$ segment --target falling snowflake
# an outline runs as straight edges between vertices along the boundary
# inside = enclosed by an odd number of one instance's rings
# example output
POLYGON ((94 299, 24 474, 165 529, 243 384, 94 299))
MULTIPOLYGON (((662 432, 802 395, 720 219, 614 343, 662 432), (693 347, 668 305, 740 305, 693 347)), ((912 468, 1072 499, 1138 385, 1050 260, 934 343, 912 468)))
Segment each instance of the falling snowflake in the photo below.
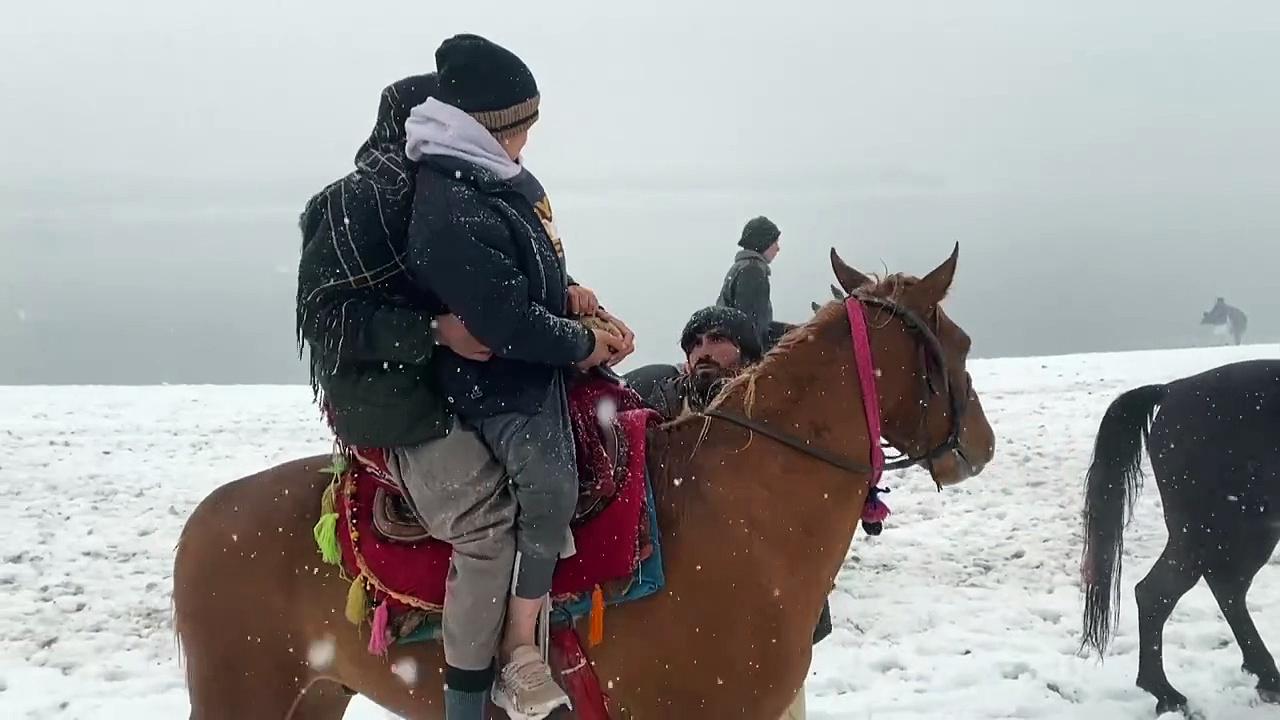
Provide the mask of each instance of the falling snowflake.
POLYGON ((311 643, 308 649, 307 658, 309 666, 317 670, 324 670, 330 667, 336 654, 336 643, 334 637, 329 634, 311 643))
POLYGON ((616 401, 611 397, 604 397, 598 402, 596 410, 597 420, 603 428, 607 428, 613 424, 616 418, 617 412, 617 408, 616 401))
POLYGON ((416 684, 418 676, 418 666, 416 661, 411 658, 403 658, 392 664, 391 671, 407 685, 412 686, 416 684))

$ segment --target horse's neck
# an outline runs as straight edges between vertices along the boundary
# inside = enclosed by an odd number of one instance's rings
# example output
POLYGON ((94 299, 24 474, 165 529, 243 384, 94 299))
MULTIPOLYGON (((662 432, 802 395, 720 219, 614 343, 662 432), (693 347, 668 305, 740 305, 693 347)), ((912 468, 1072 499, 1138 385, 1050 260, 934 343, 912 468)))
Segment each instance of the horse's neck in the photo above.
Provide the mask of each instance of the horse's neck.
MULTIPOLYGON (((672 473, 680 479, 687 500, 680 523, 690 532, 705 536, 700 541, 742 546, 744 538, 763 547, 781 548, 795 554, 796 563, 812 560, 833 573, 841 562, 861 512, 867 489, 867 478, 834 467, 758 433, 751 433, 725 421, 688 422, 672 436, 673 459, 690 458, 672 473)), ((791 346, 787 352, 770 356, 749 380, 730 385, 719 405, 722 410, 752 419, 785 434, 861 463, 868 463, 870 446, 847 338, 842 345, 815 332, 814 339, 791 346)))

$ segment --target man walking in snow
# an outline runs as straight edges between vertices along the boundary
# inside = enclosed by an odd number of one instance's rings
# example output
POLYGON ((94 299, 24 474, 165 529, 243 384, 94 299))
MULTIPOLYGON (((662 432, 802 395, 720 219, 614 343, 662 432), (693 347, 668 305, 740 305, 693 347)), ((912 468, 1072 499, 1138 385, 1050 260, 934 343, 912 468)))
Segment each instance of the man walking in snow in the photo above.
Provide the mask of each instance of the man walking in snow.
POLYGON ((773 311, 770 293, 770 265, 780 251, 780 231, 776 224, 761 215, 746 222, 738 243, 741 249, 735 256, 734 261, 724 279, 716 305, 737 309, 745 314, 751 322, 763 348, 767 350, 775 344, 787 326, 773 322, 773 311))

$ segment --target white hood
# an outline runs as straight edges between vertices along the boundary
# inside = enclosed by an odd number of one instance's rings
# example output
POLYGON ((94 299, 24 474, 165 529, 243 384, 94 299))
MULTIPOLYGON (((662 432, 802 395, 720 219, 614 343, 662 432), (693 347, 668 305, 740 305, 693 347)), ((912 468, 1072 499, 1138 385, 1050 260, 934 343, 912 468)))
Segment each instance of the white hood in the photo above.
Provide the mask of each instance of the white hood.
POLYGON ((462 110, 431 98, 413 109, 405 123, 406 137, 406 155, 415 162, 427 156, 446 156, 466 161, 491 172, 501 179, 508 180, 520 174, 523 168, 519 162, 512 160, 497 139, 476 120, 462 110))

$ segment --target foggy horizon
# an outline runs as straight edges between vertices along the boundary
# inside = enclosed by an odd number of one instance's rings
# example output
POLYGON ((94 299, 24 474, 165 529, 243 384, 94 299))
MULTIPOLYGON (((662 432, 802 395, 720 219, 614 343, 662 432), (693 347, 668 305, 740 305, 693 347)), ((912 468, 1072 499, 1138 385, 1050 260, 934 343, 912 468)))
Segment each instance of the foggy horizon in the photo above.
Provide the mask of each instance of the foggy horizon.
POLYGON ((548 187, 572 272, 637 332, 638 350, 626 366, 679 360, 678 332, 691 312, 714 301, 744 221, 767 214, 782 228, 782 252, 772 270, 776 318, 797 323, 809 317, 809 302, 829 299, 828 247, 864 271, 927 272, 961 244, 960 271, 947 310, 973 338, 976 357, 1019 356, 1190 346, 1221 342, 1198 322, 1219 295, 1249 314, 1248 344, 1280 339, 1273 274, 1280 240, 1280 92, 1271 76, 1280 64, 1280 7, 1260 1, 1212 7, 1190 2, 1033 6, 1010 0, 889 6, 840 2, 650 4, 607 8, 576 0, 505 11, 386 2, 376 13, 338 3, 140 2, 129 16, 80 0, 23 9, 0 27, 0 158, 0 384, 305 383, 292 332, 299 213, 310 194, 351 170, 351 157, 370 132, 381 88, 402 77, 432 70, 434 47, 454 32, 480 32, 526 59, 543 91, 543 115, 531 135, 526 164, 548 187))

